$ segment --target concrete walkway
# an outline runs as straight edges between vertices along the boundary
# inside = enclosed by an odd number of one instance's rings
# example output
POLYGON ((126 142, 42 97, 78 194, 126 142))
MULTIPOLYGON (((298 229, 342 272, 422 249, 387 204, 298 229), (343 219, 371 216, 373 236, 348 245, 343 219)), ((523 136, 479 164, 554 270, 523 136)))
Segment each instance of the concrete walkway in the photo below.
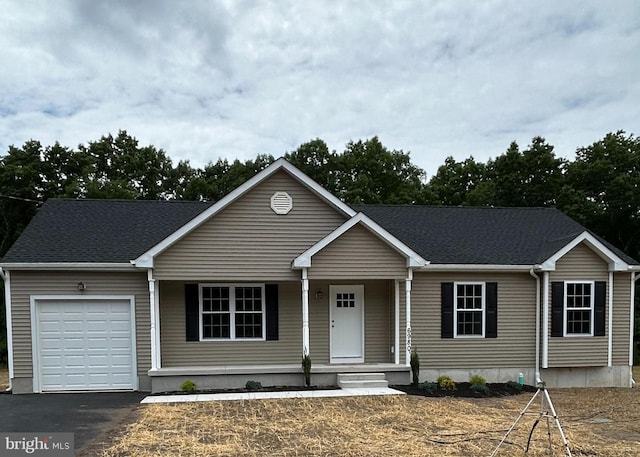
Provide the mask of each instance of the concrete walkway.
POLYGON ((318 398, 341 397, 386 395, 405 395, 405 393, 391 388, 349 388, 345 389, 318 390, 296 391, 268 392, 219 393, 217 394, 185 394, 154 396, 148 396, 140 402, 144 404, 159 403, 179 403, 192 402, 215 401, 246 400, 258 400, 288 398, 318 398))

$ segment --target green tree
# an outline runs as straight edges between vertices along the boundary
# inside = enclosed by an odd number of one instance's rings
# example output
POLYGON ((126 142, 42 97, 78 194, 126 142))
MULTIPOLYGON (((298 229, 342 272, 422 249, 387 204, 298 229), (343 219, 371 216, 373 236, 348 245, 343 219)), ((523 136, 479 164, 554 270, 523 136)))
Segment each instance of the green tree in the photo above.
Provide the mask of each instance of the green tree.
POLYGON ((423 203, 434 205, 461 206, 467 205, 474 206, 483 206, 491 203, 493 195, 493 187, 486 177, 487 170, 485 164, 478 162, 472 157, 458 163, 452 156, 445 158, 445 163, 439 167, 436 173, 424 188, 423 196, 423 203))
POLYGON ((336 175, 339 168, 339 159, 335 151, 330 152, 325 142, 320 139, 315 139, 299 146, 295 151, 286 153, 284 157, 308 176, 332 193, 336 193, 336 175))
POLYGON ((348 143, 343 154, 336 159, 336 194, 346 202, 354 204, 410 204, 420 201, 425 174, 423 170, 412 164, 409 154, 402 151, 390 150, 383 146, 376 136, 368 140, 348 143))

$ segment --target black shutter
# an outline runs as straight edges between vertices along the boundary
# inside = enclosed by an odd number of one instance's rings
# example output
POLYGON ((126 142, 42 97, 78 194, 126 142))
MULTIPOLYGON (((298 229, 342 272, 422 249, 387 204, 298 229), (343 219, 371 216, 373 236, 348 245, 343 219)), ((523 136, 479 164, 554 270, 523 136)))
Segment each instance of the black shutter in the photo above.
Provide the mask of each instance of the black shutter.
POLYGON ((185 284, 185 309, 186 317, 185 315, 186 329, 186 341, 199 341, 199 289, 198 284, 185 284))
POLYGON ((594 304, 594 336, 605 336, 606 297, 606 287, 607 283, 604 281, 595 281, 594 304))
POLYGON ((486 313, 485 336, 487 338, 497 338, 497 282, 487 282, 485 286, 486 296, 486 313))
POLYGON ((564 323, 564 282, 552 282, 551 287, 552 316, 551 329, 551 337, 562 337, 564 333, 563 327, 564 323))
POLYGON ((453 328, 454 318, 453 314, 454 310, 454 305, 453 301, 454 297, 453 283, 441 283, 441 338, 453 338, 453 328))
POLYGON ((278 340, 279 336, 278 327, 279 318, 278 309, 278 284, 265 284, 265 294, 266 316, 266 340, 278 340))

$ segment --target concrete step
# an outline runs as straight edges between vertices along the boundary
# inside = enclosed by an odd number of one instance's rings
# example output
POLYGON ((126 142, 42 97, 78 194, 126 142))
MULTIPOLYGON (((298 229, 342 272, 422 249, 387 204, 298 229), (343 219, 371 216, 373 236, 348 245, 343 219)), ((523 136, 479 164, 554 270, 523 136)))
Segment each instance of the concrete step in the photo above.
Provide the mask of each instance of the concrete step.
POLYGON ((389 386, 384 373, 341 373, 337 375, 337 383, 342 388, 379 388, 381 387, 385 388, 389 386))

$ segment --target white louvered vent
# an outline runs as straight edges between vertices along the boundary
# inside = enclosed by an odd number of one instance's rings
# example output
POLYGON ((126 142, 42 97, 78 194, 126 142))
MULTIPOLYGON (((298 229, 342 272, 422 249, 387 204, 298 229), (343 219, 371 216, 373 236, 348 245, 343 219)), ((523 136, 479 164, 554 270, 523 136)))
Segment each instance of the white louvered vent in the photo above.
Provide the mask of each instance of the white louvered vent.
POLYGON ((293 199, 288 193, 284 192, 275 192, 271 198, 271 209, 277 214, 284 215, 289 213, 293 207, 293 199))

